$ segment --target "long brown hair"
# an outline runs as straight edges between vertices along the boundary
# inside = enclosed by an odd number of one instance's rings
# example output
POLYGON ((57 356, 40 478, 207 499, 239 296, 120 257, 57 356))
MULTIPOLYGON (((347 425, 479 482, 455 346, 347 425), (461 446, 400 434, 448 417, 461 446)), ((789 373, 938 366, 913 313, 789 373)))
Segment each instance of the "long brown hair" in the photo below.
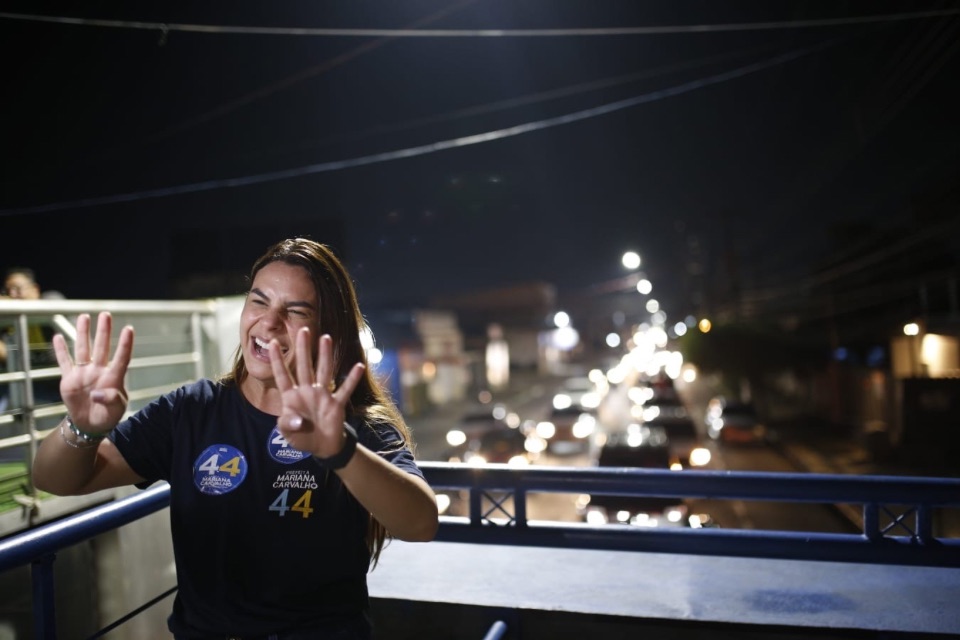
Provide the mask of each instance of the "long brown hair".
MULTIPOLYGON (((305 269, 314 284, 320 304, 319 329, 333 337, 333 355, 336 380, 343 380, 356 362, 367 364, 366 353, 361 341, 361 330, 367 326, 360 310, 354 285, 345 267, 329 247, 306 238, 293 238, 281 241, 271 247, 253 264, 249 277, 251 283, 262 268, 276 261, 305 269)), ((379 380, 365 367, 363 375, 351 396, 347 408, 348 417, 355 416, 371 424, 391 424, 399 431, 407 447, 414 448, 410 432, 400 412, 379 380)), ((388 534, 384 527, 371 515, 368 528, 367 544, 371 557, 371 564, 375 567, 388 534)), ((231 371, 222 381, 239 385, 248 376, 241 350, 238 346, 231 371)))

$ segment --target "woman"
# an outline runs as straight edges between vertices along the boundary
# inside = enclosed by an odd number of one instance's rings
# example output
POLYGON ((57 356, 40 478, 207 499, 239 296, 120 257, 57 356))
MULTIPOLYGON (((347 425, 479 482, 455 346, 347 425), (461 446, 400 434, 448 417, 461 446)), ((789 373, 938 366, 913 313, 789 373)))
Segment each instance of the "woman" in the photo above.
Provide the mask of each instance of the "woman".
POLYGON ((179 588, 168 625, 177 639, 238 637, 289 638, 371 638, 366 573, 375 564, 387 536, 409 541, 430 541, 438 525, 436 498, 414 462, 409 434, 400 413, 367 369, 359 335, 363 321, 349 275, 328 247, 299 237, 277 243, 255 262, 240 322, 240 342, 232 372, 219 380, 200 380, 169 393, 121 422, 127 406, 124 380, 134 341, 133 327, 123 327, 110 360, 111 316, 101 312, 91 349, 89 315, 78 316, 74 359, 60 335, 53 343, 62 375, 61 393, 68 412, 57 433, 42 441, 32 471, 37 488, 59 495, 77 495, 132 483, 143 488, 160 479, 171 484, 170 517, 179 588))

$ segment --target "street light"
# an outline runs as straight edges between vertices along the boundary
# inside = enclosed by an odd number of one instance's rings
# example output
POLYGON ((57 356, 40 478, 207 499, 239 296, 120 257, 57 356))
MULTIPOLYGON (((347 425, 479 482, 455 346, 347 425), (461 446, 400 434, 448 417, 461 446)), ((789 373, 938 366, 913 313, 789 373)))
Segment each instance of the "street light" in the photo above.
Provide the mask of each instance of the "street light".
POLYGON ((641 264, 641 257, 635 251, 626 251, 622 257, 622 263, 624 267, 631 270, 639 268, 641 264))

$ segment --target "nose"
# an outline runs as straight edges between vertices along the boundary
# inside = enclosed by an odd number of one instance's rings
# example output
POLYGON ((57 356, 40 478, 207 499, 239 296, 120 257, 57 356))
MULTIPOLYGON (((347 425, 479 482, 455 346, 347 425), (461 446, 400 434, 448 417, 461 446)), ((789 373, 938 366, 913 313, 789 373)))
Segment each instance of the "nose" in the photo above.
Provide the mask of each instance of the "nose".
POLYGON ((283 322, 279 309, 272 307, 268 307, 261 316, 260 321, 266 328, 276 328, 282 326, 283 322))

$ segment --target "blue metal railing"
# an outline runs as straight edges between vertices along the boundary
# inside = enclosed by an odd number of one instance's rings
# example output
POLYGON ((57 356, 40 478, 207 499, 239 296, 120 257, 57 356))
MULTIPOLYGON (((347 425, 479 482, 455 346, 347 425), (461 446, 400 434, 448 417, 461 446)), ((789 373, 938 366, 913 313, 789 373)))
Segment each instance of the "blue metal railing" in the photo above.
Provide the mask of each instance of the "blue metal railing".
POLYGON ((508 629, 506 623, 499 620, 493 623, 482 640, 501 640, 508 629))
MULTIPOLYGON (((938 478, 715 471, 674 471, 628 468, 533 467, 518 469, 502 465, 474 466, 424 461, 420 464, 433 489, 467 491, 470 510, 468 517, 442 516, 437 539, 442 541, 531 546, 619 550, 868 563, 960 567, 960 538, 933 536, 931 522, 936 508, 960 508, 960 479, 938 478), (834 504, 843 503, 862 505, 864 530, 858 534, 721 529, 655 529, 615 524, 597 526, 584 523, 528 521, 525 501, 530 494, 552 492, 688 498, 705 498, 834 504), (894 536, 879 526, 879 516, 890 505, 900 505, 915 517, 912 525, 898 514, 897 525, 909 531, 909 536, 894 536)), ((0 541, 0 572, 32 563, 33 573, 35 637, 39 640, 55 640, 52 564, 57 551, 156 512, 169 504, 169 487, 164 484, 0 541)), ((489 632, 495 638, 506 631, 496 624, 489 632)))
POLYGON ((465 518, 443 517, 437 539, 454 542, 636 551, 867 563, 960 567, 960 538, 934 537, 932 524, 935 508, 960 508, 960 478, 943 478, 694 470, 680 472, 640 468, 556 467, 511 468, 501 464, 482 467, 425 462, 421 465, 433 489, 468 490, 469 516, 465 518), (863 512, 863 532, 851 534, 765 530, 721 529, 648 528, 617 524, 593 525, 584 523, 528 522, 527 499, 531 493, 571 493, 678 498, 678 502, 690 498, 861 505, 863 512), (880 513, 896 521, 897 529, 881 526, 880 513), (909 535, 891 535, 894 530, 905 530, 909 535))

